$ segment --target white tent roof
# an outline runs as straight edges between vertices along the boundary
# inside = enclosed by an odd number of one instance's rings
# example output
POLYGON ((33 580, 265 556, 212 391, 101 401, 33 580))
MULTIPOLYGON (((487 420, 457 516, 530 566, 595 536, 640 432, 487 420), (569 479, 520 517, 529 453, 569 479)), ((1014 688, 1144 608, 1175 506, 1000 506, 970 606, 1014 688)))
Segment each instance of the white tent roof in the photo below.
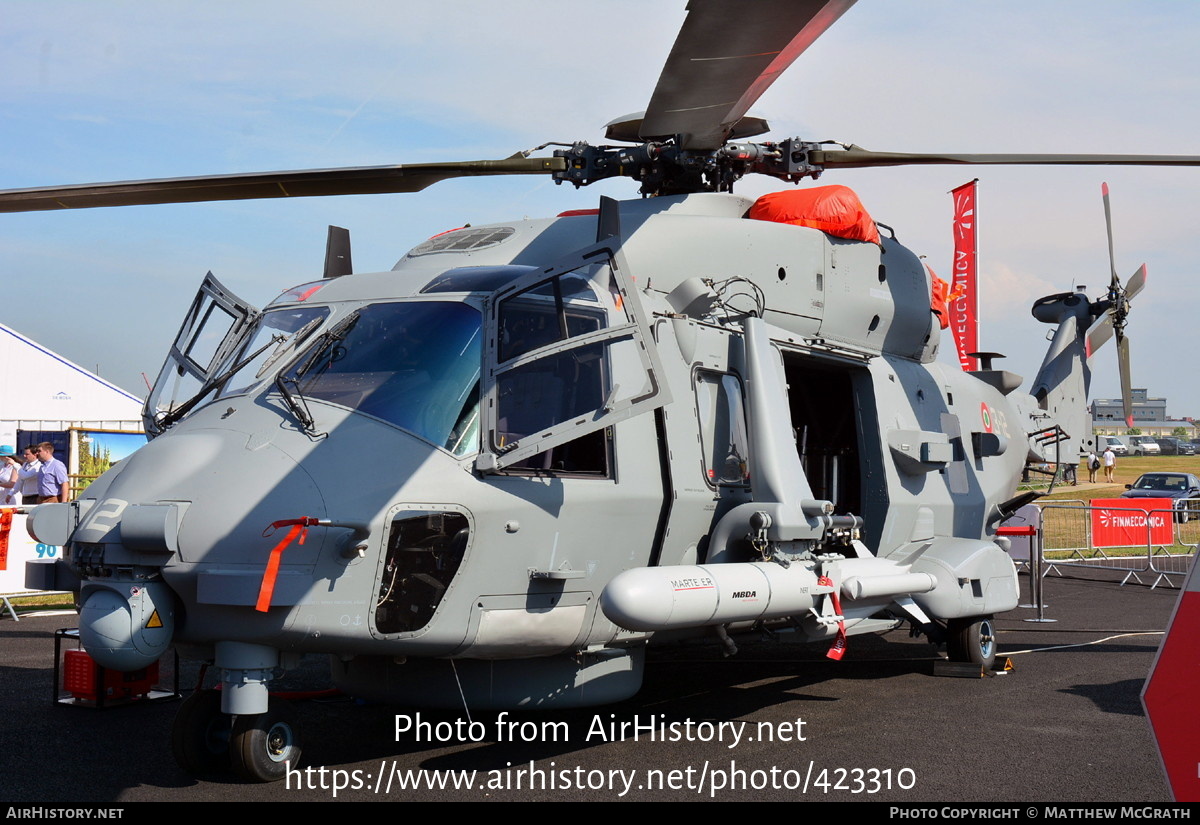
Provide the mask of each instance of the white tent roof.
POLYGON ((0 422, 71 421, 83 423, 122 421, 140 421, 142 400, 112 384, 0 323, 0 422))

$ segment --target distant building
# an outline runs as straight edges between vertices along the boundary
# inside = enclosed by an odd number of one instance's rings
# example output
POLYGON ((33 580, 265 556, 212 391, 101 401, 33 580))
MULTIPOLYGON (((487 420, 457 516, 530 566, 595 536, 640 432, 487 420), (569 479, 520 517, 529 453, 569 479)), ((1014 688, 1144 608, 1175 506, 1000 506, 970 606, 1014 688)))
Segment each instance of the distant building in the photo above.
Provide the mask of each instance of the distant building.
MULTIPOLYGON (((1143 434, 1158 437, 1172 435, 1175 428, 1184 428, 1187 439, 1200 437, 1200 426, 1191 420, 1170 418, 1167 413, 1167 398, 1149 397, 1147 388, 1133 388, 1131 393, 1133 404, 1133 428, 1140 429, 1143 434)), ((1130 428, 1124 419, 1123 401, 1119 399, 1095 399, 1090 406, 1094 435, 1123 435, 1130 428)))
POLYGON ((0 445, 11 446, 20 454, 25 446, 47 441, 54 445, 56 457, 66 464, 74 486, 78 488, 99 472, 88 464, 101 448, 105 458, 123 458, 130 448, 122 445, 114 453, 107 443, 144 444, 141 399, 110 383, 7 326, 0 324, 0 445))

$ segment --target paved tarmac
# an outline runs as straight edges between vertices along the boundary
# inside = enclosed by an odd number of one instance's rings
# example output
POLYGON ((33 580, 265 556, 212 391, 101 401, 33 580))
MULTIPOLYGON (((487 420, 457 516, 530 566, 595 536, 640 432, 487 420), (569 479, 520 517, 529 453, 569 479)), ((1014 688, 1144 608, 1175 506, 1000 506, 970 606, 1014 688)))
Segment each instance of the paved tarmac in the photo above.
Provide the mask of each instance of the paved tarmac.
MULTIPOLYGON (((1011 654, 1012 672, 985 680, 933 676, 936 654, 928 643, 897 630, 882 636, 852 637, 843 662, 825 659, 825 647, 764 640, 739 643, 740 654, 726 660, 713 645, 660 648, 648 658, 645 686, 635 698, 617 705, 571 712, 517 713, 506 717, 542 734, 534 742, 497 741, 497 713, 472 713, 485 734, 481 741, 416 742, 410 734, 394 734, 396 714, 415 715, 416 709, 362 705, 348 700, 297 703, 296 716, 304 730, 306 774, 286 783, 244 785, 230 775, 196 780, 177 767, 170 754, 169 731, 179 702, 102 710, 51 706, 54 629, 75 624, 72 615, 0 620, 0 729, 5 768, 0 772, 0 802, 122 804, 143 801, 326 801, 336 781, 340 800, 781 800, 942 802, 1170 802, 1139 699, 1140 691, 1179 591, 1118 583, 1120 574, 1078 570, 1077 578, 1051 578, 1046 581, 1047 624, 1026 623, 1033 611, 1021 608, 998 618, 1001 652, 1011 654), (651 741, 645 731, 608 742, 609 723, 658 722, 679 741, 651 741), (400 789, 404 778, 450 782, 451 788, 400 789)), ((323 662, 316 660, 289 676, 289 688, 325 687, 323 662)), ((422 721, 452 725, 468 718, 462 713, 424 711, 422 721)), ((184 685, 195 683, 196 669, 183 666, 184 685)))

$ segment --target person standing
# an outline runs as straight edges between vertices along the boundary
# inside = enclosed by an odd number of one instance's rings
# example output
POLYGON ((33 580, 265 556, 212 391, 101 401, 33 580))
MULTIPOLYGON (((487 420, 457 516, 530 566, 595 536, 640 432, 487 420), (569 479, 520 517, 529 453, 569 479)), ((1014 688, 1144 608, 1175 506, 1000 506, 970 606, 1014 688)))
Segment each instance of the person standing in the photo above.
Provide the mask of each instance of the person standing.
POLYGON ((1094 450, 1090 450, 1087 457, 1087 465, 1089 472, 1089 483, 1096 483, 1096 474, 1101 465, 1100 460, 1094 450))
POLYGON ((18 474, 20 463, 16 460, 14 447, 3 444, 0 448, 0 507, 14 507, 19 504, 18 491, 20 482, 18 474))
POLYGON ((1107 447, 1103 454, 1103 462, 1106 481, 1109 483, 1114 483, 1114 476, 1116 456, 1111 447, 1107 447))
POLYGON ((20 481, 19 490, 22 505, 33 505, 39 503, 40 496, 38 492, 39 474, 42 465, 37 456, 37 446, 30 445, 25 447, 23 453, 24 463, 18 471, 20 481))
POLYGON ((49 442, 44 442, 38 445, 37 456, 42 464, 39 474, 39 503, 67 502, 70 497, 70 488, 68 475, 65 465, 60 461, 54 458, 54 446, 49 442))

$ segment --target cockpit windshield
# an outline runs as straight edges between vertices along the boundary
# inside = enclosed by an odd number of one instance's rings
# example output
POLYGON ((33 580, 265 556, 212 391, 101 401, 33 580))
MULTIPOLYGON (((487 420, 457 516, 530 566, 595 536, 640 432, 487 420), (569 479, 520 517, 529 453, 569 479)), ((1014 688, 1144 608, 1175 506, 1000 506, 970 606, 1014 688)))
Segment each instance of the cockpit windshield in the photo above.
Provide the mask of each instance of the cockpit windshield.
POLYGON ((361 308, 337 326, 338 334, 319 337, 311 349, 296 360, 283 379, 305 399, 318 399, 342 405, 391 423, 461 456, 476 451, 478 440, 478 403, 481 354, 481 315, 474 307, 458 302, 409 302, 372 304, 361 308))

